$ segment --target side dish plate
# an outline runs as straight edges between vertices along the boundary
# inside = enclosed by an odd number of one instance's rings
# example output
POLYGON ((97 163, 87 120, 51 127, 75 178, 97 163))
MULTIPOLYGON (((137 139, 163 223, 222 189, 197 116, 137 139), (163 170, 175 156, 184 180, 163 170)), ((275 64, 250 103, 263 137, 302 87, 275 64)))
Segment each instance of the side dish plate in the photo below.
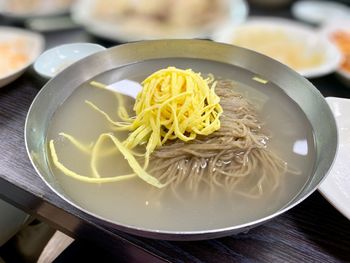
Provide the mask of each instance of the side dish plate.
POLYGON ((348 117, 348 114, 350 110, 350 100, 342 98, 328 97, 326 99, 332 110, 336 120, 339 134, 339 143, 337 156, 328 176, 320 186, 319 190, 326 199, 341 213, 350 220, 350 166, 349 162, 350 154, 350 121, 348 117))
POLYGON ((0 88, 4 86, 18 78, 36 59, 43 51, 45 42, 43 37, 39 34, 29 31, 21 29, 10 27, 0 27, 0 53, 2 61, 0 63, 0 88), (1 54, 2 51, 5 54, 1 54))
POLYGON ((253 35, 260 34, 250 41, 245 40, 240 46, 254 50, 261 49, 268 53, 272 58, 283 61, 287 61, 295 63, 296 60, 306 60, 321 55, 322 59, 318 63, 314 63, 299 69, 294 69, 303 76, 309 78, 319 77, 334 72, 338 67, 341 61, 341 55, 335 45, 322 35, 317 33, 314 29, 306 25, 288 19, 264 17, 252 17, 243 24, 236 26, 231 26, 224 28, 213 35, 213 40, 219 42, 237 45, 236 41, 248 36, 247 32, 255 33, 253 35), (291 43, 295 44, 296 50, 292 47, 284 50, 284 43, 291 43), (284 39, 276 39, 276 37, 284 39))
MULTIPOLYGON (((191 29, 190 26, 187 26, 185 32, 178 32, 181 30, 162 31, 158 29, 153 29, 153 24, 142 27, 141 24, 129 23, 130 24, 136 24, 125 29, 126 26, 121 26, 118 20, 113 21, 100 19, 94 15, 96 7, 95 7, 97 0, 77 0, 72 9, 72 17, 77 23, 84 26, 87 31, 99 37, 119 42, 126 42, 142 40, 157 39, 202 38, 208 38, 211 33, 206 30, 202 30, 201 28, 195 28, 191 29), (134 29, 135 27, 140 28, 135 36, 134 29)), ((227 21, 223 22, 233 25, 241 23, 245 20, 248 14, 248 6, 245 0, 230 0, 229 3, 230 8, 227 21)), ((218 26, 219 27, 223 26, 221 22, 218 26)))

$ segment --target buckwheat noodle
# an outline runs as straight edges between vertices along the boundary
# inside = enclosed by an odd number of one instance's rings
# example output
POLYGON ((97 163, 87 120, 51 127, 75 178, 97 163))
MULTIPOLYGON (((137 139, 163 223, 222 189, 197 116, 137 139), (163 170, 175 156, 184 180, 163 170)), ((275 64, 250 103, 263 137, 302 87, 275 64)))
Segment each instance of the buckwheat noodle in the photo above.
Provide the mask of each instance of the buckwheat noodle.
POLYGON ((221 129, 208 136, 201 136, 190 142, 186 143, 177 140, 162 146, 153 153, 150 161, 152 165, 149 172, 163 182, 175 190, 181 185, 191 191, 197 191, 201 185, 212 188, 219 187, 250 197, 257 197, 263 194, 264 186, 268 186, 268 191, 273 191, 278 187, 282 174, 287 171, 287 163, 267 148, 269 138, 262 131, 262 124, 258 119, 257 113, 253 106, 241 95, 234 91, 234 82, 221 80, 217 82, 216 93, 220 98, 220 103, 223 109, 223 113, 220 119, 221 123, 221 129))
MULTIPOLYGON (((208 188, 212 190, 219 188, 225 189, 231 193, 235 193, 254 198, 261 196, 267 190, 272 193, 279 185, 282 176, 287 170, 292 172, 284 161, 268 148, 269 137, 264 133, 256 110, 253 105, 248 102, 246 98, 236 91, 234 82, 227 80, 217 80, 215 90, 216 94, 220 99, 220 106, 222 110, 220 117, 221 128, 208 135, 198 135, 188 142, 178 139, 166 141, 163 145, 156 147, 150 156, 149 166, 143 166, 148 170, 143 172, 141 164, 145 155, 133 152, 131 147, 127 148, 129 144, 120 142, 114 133, 101 134, 96 143, 89 145, 84 145, 70 135, 63 133, 59 134, 84 153, 91 155, 91 166, 93 178, 77 174, 59 162, 55 149, 53 140, 50 141, 50 148, 54 164, 65 174, 78 180, 90 183, 102 183, 115 182, 134 178, 135 174, 105 178, 99 174, 97 167, 100 158, 120 151, 131 165, 141 172, 137 175, 142 179, 159 188, 171 188, 175 194, 181 188, 196 194, 200 189, 208 188), (107 150, 101 147, 104 140, 111 140, 116 147, 107 150)), ((112 118, 92 103, 88 102, 90 107, 103 115, 113 125, 119 124, 113 121, 112 118)), ((130 121, 121 101, 119 111, 125 120, 130 121)), ((214 84, 214 77, 209 75, 208 84, 214 84)), ((169 132, 165 126, 163 133, 172 132, 170 125, 169 132)), ((208 119, 216 120, 214 115, 208 119)), ((204 113, 199 117, 204 118, 204 113)), ((184 136, 188 136, 185 131, 184 136)))

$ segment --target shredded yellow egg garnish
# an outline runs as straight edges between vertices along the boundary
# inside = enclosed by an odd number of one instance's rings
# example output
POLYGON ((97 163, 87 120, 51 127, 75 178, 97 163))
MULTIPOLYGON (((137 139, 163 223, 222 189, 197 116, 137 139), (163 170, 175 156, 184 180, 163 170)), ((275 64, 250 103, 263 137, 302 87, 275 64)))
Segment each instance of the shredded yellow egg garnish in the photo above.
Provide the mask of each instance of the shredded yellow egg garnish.
MULTIPOLYGON (((91 152, 91 166, 94 178, 84 179, 84 181, 101 183, 109 180, 113 182, 113 178, 103 178, 98 174, 96 160, 101 153, 99 149, 105 139, 110 139, 129 164, 135 174, 144 181, 158 188, 166 186, 157 179, 146 172, 151 154, 156 148, 161 146, 169 140, 179 139, 185 142, 195 139, 199 135, 208 135, 220 129, 220 117, 223 111, 219 103, 220 99, 215 93, 215 82, 212 77, 203 79, 199 73, 195 73, 190 69, 184 70, 173 67, 167 67, 152 74, 142 82, 142 90, 138 93, 134 107, 136 117, 129 117, 124 107, 120 93, 117 97, 120 107, 117 112, 123 122, 114 121, 110 116, 90 101, 85 102, 94 109, 101 113, 112 126, 114 130, 123 130, 131 132, 126 140, 121 142, 111 133, 101 134, 94 146, 85 146, 81 144, 71 136, 61 133, 68 140, 84 152, 91 152), (146 151, 144 155, 138 154, 132 151, 136 146, 146 144, 146 151), (144 166, 140 165, 135 156, 144 156, 144 166)), ((66 175, 79 179, 86 176, 78 175, 64 166, 58 159, 52 139, 50 147, 53 163, 66 175)), ((91 85, 101 88, 106 88, 102 83, 92 82, 91 85)), ((119 180, 131 178, 129 174, 125 176, 118 176, 119 180)))

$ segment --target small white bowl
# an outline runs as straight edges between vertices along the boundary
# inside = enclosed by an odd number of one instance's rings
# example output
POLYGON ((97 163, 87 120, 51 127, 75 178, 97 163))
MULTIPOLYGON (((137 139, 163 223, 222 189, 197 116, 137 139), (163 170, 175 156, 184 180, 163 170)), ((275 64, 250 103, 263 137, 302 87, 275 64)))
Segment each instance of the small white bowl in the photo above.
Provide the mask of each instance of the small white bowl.
POLYGON ((7 73, 0 76, 0 88, 8 84, 18 78, 35 60, 41 53, 43 51, 45 43, 44 38, 39 34, 29 31, 21 29, 10 27, 0 27, 0 44, 6 42, 12 41, 17 39, 21 39, 24 43, 19 49, 28 56, 28 60, 23 64, 7 73))
POLYGON ((102 46, 97 44, 87 43, 74 43, 72 44, 67 44, 58 46, 53 48, 46 51, 38 58, 34 64, 34 70, 40 75, 45 78, 51 78, 53 77, 66 68, 76 62, 88 56, 101 51, 105 50, 106 48, 102 46))

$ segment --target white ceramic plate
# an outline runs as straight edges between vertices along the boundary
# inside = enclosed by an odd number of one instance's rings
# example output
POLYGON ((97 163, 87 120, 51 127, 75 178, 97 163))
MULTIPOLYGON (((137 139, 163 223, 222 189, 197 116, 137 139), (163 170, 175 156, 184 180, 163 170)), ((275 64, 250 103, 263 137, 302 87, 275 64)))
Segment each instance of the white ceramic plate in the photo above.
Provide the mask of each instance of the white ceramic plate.
MULTIPOLYGON (((350 13, 348 19, 335 19, 323 25, 321 29, 320 28, 320 33, 325 37, 329 39, 331 39, 331 35, 335 32, 341 30, 343 30, 350 33, 350 13)), ((344 70, 340 68, 339 67, 337 71, 336 71, 339 78, 343 83, 349 87, 350 87, 350 72, 344 70)))
MULTIPOLYGON (((43 37, 39 34, 29 31, 16 28, 8 27, 0 27, 0 45, 6 43, 11 43, 14 41, 21 41, 20 45, 13 46, 14 52, 21 53, 26 55, 26 61, 15 67, 5 73, 0 72, 0 87, 2 87, 13 81, 19 77, 35 60, 41 53, 43 51, 45 42, 43 37)), ((0 50, 0 57, 1 55, 1 48, 0 50)), ((0 64, 1 67, 1 61, 0 64)))
POLYGON ((31 4, 30 1, 14 0, 0 0, 0 12, 2 16, 16 20, 24 20, 32 18, 41 17, 61 15, 69 12, 71 4, 72 4, 72 0, 33 0, 31 4), (27 5, 31 6, 29 9, 27 5))
POLYGON ((338 130, 339 142, 337 155, 334 163, 328 175, 319 188, 319 190, 326 199, 341 213, 350 220, 350 148, 350 120, 349 116, 350 112, 350 99, 328 97, 326 100, 331 108, 336 120, 338 130))
POLYGON ((34 70, 40 75, 45 78, 51 78, 53 77, 66 68, 77 61, 83 58, 105 49, 104 47, 96 44, 88 43, 72 43, 58 46, 53 48, 46 51, 38 58, 34 64, 34 70))
MULTIPOLYGON (((317 52, 323 56, 322 62, 314 66, 297 70, 302 75, 309 78, 318 77, 331 73, 337 69, 341 60, 341 54, 334 44, 330 42, 327 38, 317 32, 312 28, 300 23, 285 19, 268 17, 263 17, 255 18, 253 17, 242 24, 237 26, 233 26, 226 27, 219 31, 215 32, 212 37, 214 41, 231 44, 235 44, 235 39, 241 31, 245 34, 250 30, 261 31, 264 29, 277 32, 287 38, 291 41, 303 44, 308 53, 307 56, 314 54, 317 52)), ((269 39, 264 39, 266 45, 274 45, 274 38, 269 39)))
POLYGON ((293 16, 300 20, 314 24, 321 24, 331 20, 335 18, 344 18, 350 16, 350 9, 346 5, 333 1, 316 1, 313 0, 309 1, 297 1, 292 7, 292 12, 293 16))
MULTIPOLYGON (((77 0, 71 11, 73 19, 79 24, 83 25, 89 32, 97 36, 114 41, 128 42, 133 41, 155 39, 176 39, 180 38, 184 39, 189 38, 208 38, 211 33, 206 30, 202 30, 186 28, 186 30, 174 30, 174 28, 170 28, 166 32, 165 30, 161 31, 153 29, 152 24, 141 24, 131 20, 128 23, 120 24, 114 21, 113 22, 103 21, 97 18, 93 15, 94 11, 94 3, 98 0, 77 0)), ((230 7, 228 20, 223 23, 237 24, 243 22, 246 18, 248 14, 248 6, 245 0, 228 0, 230 7)))

